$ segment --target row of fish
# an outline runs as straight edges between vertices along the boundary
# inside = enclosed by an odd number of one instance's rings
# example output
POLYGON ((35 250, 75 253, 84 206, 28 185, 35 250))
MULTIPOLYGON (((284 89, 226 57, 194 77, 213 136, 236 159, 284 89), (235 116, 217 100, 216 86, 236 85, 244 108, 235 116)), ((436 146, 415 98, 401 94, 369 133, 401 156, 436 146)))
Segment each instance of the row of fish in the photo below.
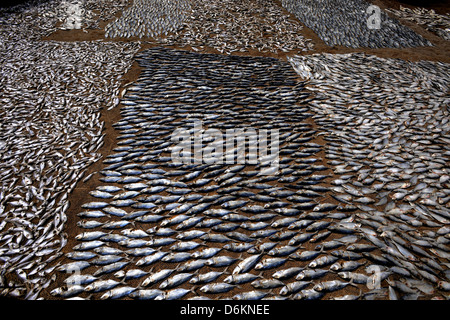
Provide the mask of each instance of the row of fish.
POLYGON ((417 24, 422 25, 428 30, 432 31, 445 40, 450 41, 450 14, 438 14, 432 9, 421 8, 417 8, 411 9, 400 5, 399 10, 394 9, 390 8, 386 9, 386 11, 395 15, 396 17, 417 23, 417 24))
POLYGON ((123 10, 129 5, 130 0, 37 0, 21 4, 8 8, 0 8, 0 36, 2 39, 15 40, 20 40, 27 39, 39 41, 44 37, 49 36, 59 29, 65 30, 76 29, 96 29, 100 28, 100 22, 108 21, 114 18, 116 13, 123 10))
POLYGON ((369 2, 362 0, 353 1, 349 2, 344 0, 281 0, 282 6, 297 17, 304 24, 315 32, 327 45, 332 46, 339 45, 352 48, 366 47, 367 48, 399 48, 423 46, 432 46, 430 42, 410 29, 402 25, 396 20, 391 18, 383 11, 378 7, 372 6, 369 2))
POLYGON ((66 212, 69 206, 68 195, 84 176, 87 167, 102 156, 96 151, 103 145, 103 133, 104 123, 100 119, 100 108, 117 106, 120 77, 130 68, 133 57, 139 47, 135 44, 42 42, 23 40, 21 41, 0 41, 0 57, 2 95, 0 99, 0 143, 2 151, 0 157, 0 260, 1 272, 0 283, 2 295, 34 297, 47 285, 50 279, 48 275, 54 268, 49 265, 60 257, 67 240, 64 228, 67 219, 66 212))

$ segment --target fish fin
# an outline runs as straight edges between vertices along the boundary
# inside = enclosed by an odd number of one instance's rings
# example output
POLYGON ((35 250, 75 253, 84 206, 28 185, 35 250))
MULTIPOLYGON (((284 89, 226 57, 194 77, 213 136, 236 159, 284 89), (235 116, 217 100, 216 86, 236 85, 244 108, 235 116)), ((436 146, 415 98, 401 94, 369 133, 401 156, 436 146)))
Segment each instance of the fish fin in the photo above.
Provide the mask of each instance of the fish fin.
POLYGON ((352 278, 349 282, 349 286, 350 285, 356 288, 360 288, 358 285, 353 282, 353 280, 352 278))

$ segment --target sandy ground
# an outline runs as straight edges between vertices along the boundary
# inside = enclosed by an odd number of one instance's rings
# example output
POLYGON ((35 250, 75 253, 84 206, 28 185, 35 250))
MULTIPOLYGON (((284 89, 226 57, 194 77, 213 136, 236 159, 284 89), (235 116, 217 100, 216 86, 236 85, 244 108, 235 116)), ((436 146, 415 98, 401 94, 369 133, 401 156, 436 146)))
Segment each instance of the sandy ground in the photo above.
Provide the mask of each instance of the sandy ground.
MULTIPOLYGON (((439 61, 450 63, 450 43, 442 39, 436 35, 413 23, 400 20, 404 25, 409 27, 433 43, 433 47, 423 47, 403 49, 352 49, 339 46, 329 47, 311 30, 304 25, 303 36, 312 40, 314 44, 314 50, 302 53, 306 55, 323 52, 336 53, 363 52, 385 58, 398 58, 412 61, 425 60, 439 61)), ((98 173, 104 166, 101 160, 89 167, 85 176, 94 172, 93 177, 86 182, 79 182, 69 198, 70 206, 67 212, 68 219, 66 225, 65 231, 68 235, 68 242, 63 250, 64 254, 71 251, 73 246, 77 243, 75 236, 83 231, 75 225, 79 220, 76 214, 80 212, 81 205, 93 200, 87 193, 102 184, 98 179, 100 175, 98 173)), ((159 45, 150 39, 128 38, 105 39, 103 28, 108 22, 102 22, 99 30, 73 30, 67 31, 59 30, 48 37, 41 39, 47 41, 90 41, 94 40, 109 41, 142 41, 142 50, 159 45)), ((116 147, 118 132, 111 125, 121 119, 120 110, 121 105, 111 110, 103 110, 101 118, 105 123, 105 143, 99 151, 104 157, 112 153, 112 149, 116 147)), ((397 8, 401 5, 413 8, 416 6, 397 1, 389 0, 371 0, 372 3, 382 8, 397 8)), ((123 87, 139 78, 140 69, 136 61, 130 70, 123 78, 123 87)), ((450 13, 450 1, 437 3, 429 2, 426 8, 435 9, 437 13, 450 13)), ((272 54, 255 51, 248 53, 235 53, 241 55, 273 57, 284 60, 290 53, 272 54)), ((62 285, 63 277, 58 277, 57 281, 40 294, 45 299, 56 299, 48 293, 53 289, 62 285)), ((348 294, 358 294, 358 290, 354 288, 339 290, 339 295, 348 294)), ((220 53, 210 48, 200 52, 211 53, 220 53)), ((178 48, 168 46, 171 48, 193 50, 189 47, 178 48)), ((275 1, 281 6, 280 0, 275 1)), ((67 258, 62 263, 68 262, 67 258)), ((335 201, 331 198, 329 202, 335 201)), ((324 154, 318 156, 324 157, 324 154)))

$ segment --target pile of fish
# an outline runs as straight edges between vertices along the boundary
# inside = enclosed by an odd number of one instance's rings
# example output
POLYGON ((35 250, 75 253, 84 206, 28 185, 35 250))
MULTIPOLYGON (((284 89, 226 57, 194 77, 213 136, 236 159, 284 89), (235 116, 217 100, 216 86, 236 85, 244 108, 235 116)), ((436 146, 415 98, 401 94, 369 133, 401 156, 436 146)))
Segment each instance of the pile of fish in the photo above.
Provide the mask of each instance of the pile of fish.
POLYGON ((100 119, 100 108, 117 106, 120 78, 128 69, 139 46, 135 44, 111 44, 96 42, 68 43, 46 42, 22 40, 22 41, 0 41, 0 84, 2 91, 0 102, 0 200, 0 294, 33 298, 53 280, 48 276, 55 268, 48 265, 59 257, 67 239, 64 229, 69 194, 84 175, 86 168, 102 156, 96 151, 103 145, 103 123, 100 119))
POLYGON ((370 8, 371 4, 363 0, 355 0, 350 2, 343 0, 281 0, 282 6, 292 13, 303 23, 317 34, 327 45, 332 46, 339 45, 354 48, 364 47, 373 48, 393 48, 427 46, 432 46, 430 42, 410 29, 402 25, 397 21, 389 17, 384 11, 370 8), (379 29, 377 25, 379 21, 379 29))
POLYGON ((411 9, 400 5, 400 9, 398 10, 390 8, 386 9, 386 11, 392 13, 399 18, 411 21, 424 26, 428 30, 432 31, 445 40, 450 41, 450 14, 438 14, 432 9, 429 10, 425 8, 417 8, 411 9))
POLYGON ((178 31, 183 26, 183 22, 191 9, 190 0, 135 0, 132 6, 123 12, 121 17, 108 24, 105 28, 105 37, 151 37, 155 38, 164 35, 178 31))
MULTIPOLYGON (((275 52, 306 51, 313 48, 311 41, 301 36, 302 26, 273 1, 252 0, 134 0, 119 0, 39 0, 0 11, 0 188, 0 295, 34 300, 50 294, 59 299, 248 299, 448 299, 450 287, 449 255, 450 229, 450 105, 448 64, 428 61, 411 62, 362 54, 293 56, 286 62, 272 58, 232 56, 232 52, 275 52), (94 190, 89 190, 83 203, 70 204, 68 198, 78 181, 91 179, 86 168, 100 159, 104 136, 100 110, 118 107, 120 81, 135 57, 142 70, 138 79, 121 91, 121 119, 113 125, 119 134, 112 153, 106 156, 94 190), (80 42, 66 43, 37 41, 59 29, 100 28, 100 22, 112 19, 121 10, 123 15, 106 26, 105 37, 151 37, 160 44, 187 47, 197 51, 213 48, 224 55, 155 48, 137 54, 141 42, 80 42), (76 244, 67 247, 66 214, 69 205, 78 206, 76 244), (189 162, 177 162, 173 155, 181 155, 189 162), (259 150, 257 159, 250 158, 251 151, 259 150), (225 157, 232 162, 217 161, 217 155, 225 157), (266 132, 270 143, 259 140, 266 132)), ((368 29, 370 4, 364 1, 322 0, 282 0, 282 5, 330 45, 371 48, 429 46, 430 42, 381 12, 380 29, 368 29)), ((401 9, 402 13, 448 40, 448 19, 431 11, 401 9)))
POLYGON ((43 37, 48 36, 59 29, 65 30, 69 29, 96 29, 100 28, 99 22, 112 19, 116 13, 121 11, 129 5, 130 0, 42 0, 35 0, 30 2, 22 4, 9 8, 0 8, 0 38, 11 40, 20 40, 24 39, 39 40, 43 37))
POLYGON ((450 193, 450 126, 449 119, 450 105, 448 64, 428 61, 410 62, 398 59, 385 59, 359 53, 341 55, 321 54, 304 57, 298 56, 289 59, 295 70, 304 78, 309 78, 307 88, 315 93, 314 101, 310 102, 311 109, 316 113, 314 120, 321 129, 326 145, 325 151, 328 163, 334 165, 332 184, 333 197, 340 202, 361 209, 356 213, 355 222, 360 224, 359 234, 383 252, 382 256, 371 257, 383 265, 394 265, 401 270, 400 279, 390 285, 398 292, 415 295, 434 294, 440 290, 449 291, 450 193))
POLYGON ((301 35, 302 27, 300 23, 292 19, 274 1, 252 0, 227 0, 223 1, 213 0, 201 0, 192 2, 185 0, 172 1, 160 0, 141 0, 134 2, 133 6, 124 12, 122 17, 110 23, 105 29, 107 37, 152 37, 161 44, 181 46, 191 46, 195 50, 200 51, 206 47, 215 49, 219 52, 229 54, 240 51, 245 52, 252 50, 263 52, 286 52, 295 50, 296 52, 311 50, 313 46, 312 42, 301 35))
POLYGON ((45 15, 49 17, 57 17, 59 22, 63 24, 57 28, 64 30, 77 29, 100 29, 99 21, 107 21, 113 19, 116 13, 124 10, 130 4, 131 0, 57 0, 58 4, 53 11, 46 11, 45 15))

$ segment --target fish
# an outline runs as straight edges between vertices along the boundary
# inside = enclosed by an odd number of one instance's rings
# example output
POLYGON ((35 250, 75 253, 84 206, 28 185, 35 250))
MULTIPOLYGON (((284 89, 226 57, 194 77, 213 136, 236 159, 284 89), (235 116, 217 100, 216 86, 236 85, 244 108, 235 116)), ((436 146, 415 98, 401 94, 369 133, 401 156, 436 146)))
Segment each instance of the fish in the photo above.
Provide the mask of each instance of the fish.
POLYGON ((251 251, 254 247, 255 246, 249 243, 228 243, 223 246, 223 248, 226 250, 233 252, 242 252, 247 251, 250 253, 255 253, 251 251))
POLYGON ((225 284, 226 283, 235 284, 237 285, 253 281, 259 278, 259 276, 249 273, 242 273, 238 274, 234 274, 230 275, 224 279, 225 284))
POLYGON ((160 260, 169 253, 167 252, 155 252, 155 253, 151 255, 145 256, 136 262, 137 267, 138 266, 143 265, 149 265, 160 260))
POLYGON ((56 268, 57 271, 64 272, 71 272, 75 270, 80 271, 90 266, 90 263, 86 261, 77 261, 69 263, 60 266, 56 268))
POLYGON ((82 240, 91 241, 96 240, 100 238, 105 235, 106 235, 106 233, 102 231, 93 231, 89 232, 85 232, 81 233, 74 237, 78 240, 82 240))
POLYGON ((104 245, 104 242, 100 240, 93 240, 89 241, 85 241, 73 247, 73 250, 78 250, 82 251, 94 249, 104 245))
POLYGON ((323 292, 319 292, 313 289, 304 289, 294 295, 293 298, 295 300, 316 300, 321 299, 324 295, 324 293, 323 292))
POLYGON ((235 300, 260 300, 266 296, 267 296, 268 293, 263 291, 256 290, 252 290, 254 291, 245 292, 237 294, 232 297, 235 300))
POLYGON ((256 264, 255 269, 256 270, 265 270, 270 269, 281 266, 282 265, 286 262, 287 259, 285 258, 266 258, 256 264))
POLYGON ((238 260, 239 259, 228 256, 216 256, 206 260, 205 264, 212 267, 221 267, 228 266, 232 264, 238 260))
POLYGON ((401 6, 399 9, 387 8, 386 11, 391 13, 395 15, 396 17, 412 21, 424 27, 428 30, 436 34, 442 38, 448 40, 448 32, 444 31, 437 27, 433 21, 435 21, 435 17, 441 21, 441 24, 445 24, 446 19, 444 15, 438 14, 433 10, 424 8, 416 8, 414 11, 409 8, 401 6))
POLYGON ((315 259, 308 264, 308 267, 313 268, 321 268, 325 266, 330 265, 337 261, 338 259, 337 257, 333 256, 326 255, 315 259))
POLYGON ((212 257, 222 250, 222 248, 206 248, 202 250, 194 252, 191 254, 192 257, 198 259, 207 259, 212 257))
POLYGON ((178 252, 174 253, 170 253, 162 258, 161 261, 166 262, 182 262, 187 260, 191 258, 191 254, 187 252, 178 252))
MULTIPOLYGON (((135 58, 142 68, 133 90, 127 90, 122 97, 121 118, 114 128, 120 133, 115 156, 105 158, 103 172, 120 179, 112 183, 97 179, 100 184, 121 186, 114 191, 95 189, 113 194, 106 207, 85 211, 106 213, 114 207, 121 216, 76 217, 101 223, 83 232, 100 231, 106 234, 93 233, 82 235, 87 239, 71 245, 68 252, 81 242, 101 240, 105 244, 92 250, 95 254, 110 253, 123 259, 107 264, 98 264, 97 256, 86 259, 96 270, 117 262, 129 262, 123 271, 141 269, 159 276, 145 284, 156 287, 180 273, 192 273, 191 278, 166 290, 148 292, 148 297, 161 299, 186 296, 190 291, 169 290, 207 285, 214 293, 213 284, 228 282, 231 294, 260 298, 318 299, 334 289, 338 297, 342 284, 328 281, 352 281, 341 277, 355 276, 355 283, 365 278, 355 275, 364 263, 385 265, 382 278, 395 266, 396 275, 409 274, 434 283, 433 273, 445 257, 445 229, 440 230, 447 217, 438 199, 445 199, 446 181, 440 182, 446 162, 436 142, 445 145, 441 131, 433 127, 446 113, 433 105, 444 105, 445 75, 437 63, 396 61, 360 53, 291 56, 287 62, 270 58, 196 53, 154 46, 139 53, 135 58), (176 145, 170 136, 176 128, 186 127, 189 133, 202 135, 204 147, 210 150, 217 143, 207 131, 211 127, 223 132, 243 125, 256 129, 280 129, 281 146, 289 138, 289 145, 282 149, 277 174, 266 176, 259 172, 269 168, 268 158, 253 167, 247 163, 173 163, 168 155, 176 145), (414 80, 401 69, 414 70, 410 74, 420 75, 421 86, 439 94, 431 95, 422 103, 412 92, 421 92, 414 80), (287 296, 273 292, 295 282, 303 282, 287 296), (158 274, 157 264, 174 263, 173 268, 158 274), (206 129, 200 130, 192 124, 193 119, 202 119, 206 129), (426 136, 416 128, 429 126, 432 130, 426 136), (299 80, 298 70, 304 75, 309 70, 308 81, 299 80), (255 291, 250 291, 241 284, 253 282, 255 291), (419 193, 418 199, 405 198, 410 194, 419 193), (423 242, 408 244, 426 238, 428 247, 423 242), (297 261, 306 261, 299 266, 293 265, 297 261), (108 246, 124 250, 114 252, 108 246), (205 273, 209 267, 217 273, 205 273), (428 227, 419 230, 420 223, 428 227)), ((120 298, 132 298, 141 288, 120 298)), ((104 273, 101 280, 113 277, 111 273, 104 273)), ((430 287, 415 283, 428 293, 430 287)), ((167 37, 169 43, 178 36, 173 34, 167 37)), ((374 292, 361 298, 369 298, 378 294, 374 292)))
POLYGON ((254 288, 259 289, 273 289, 275 288, 284 286, 284 283, 281 281, 277 279, 258 279, 253 281, 252 280, 251 284, 254 288))
POLYGON ((85 291, 85 287, 80 285, 71 285, 67 287, 67 289, 60 287, 54 289, 50 291, 50 295, 65 298, 69 298, 81 293, 85 291))

